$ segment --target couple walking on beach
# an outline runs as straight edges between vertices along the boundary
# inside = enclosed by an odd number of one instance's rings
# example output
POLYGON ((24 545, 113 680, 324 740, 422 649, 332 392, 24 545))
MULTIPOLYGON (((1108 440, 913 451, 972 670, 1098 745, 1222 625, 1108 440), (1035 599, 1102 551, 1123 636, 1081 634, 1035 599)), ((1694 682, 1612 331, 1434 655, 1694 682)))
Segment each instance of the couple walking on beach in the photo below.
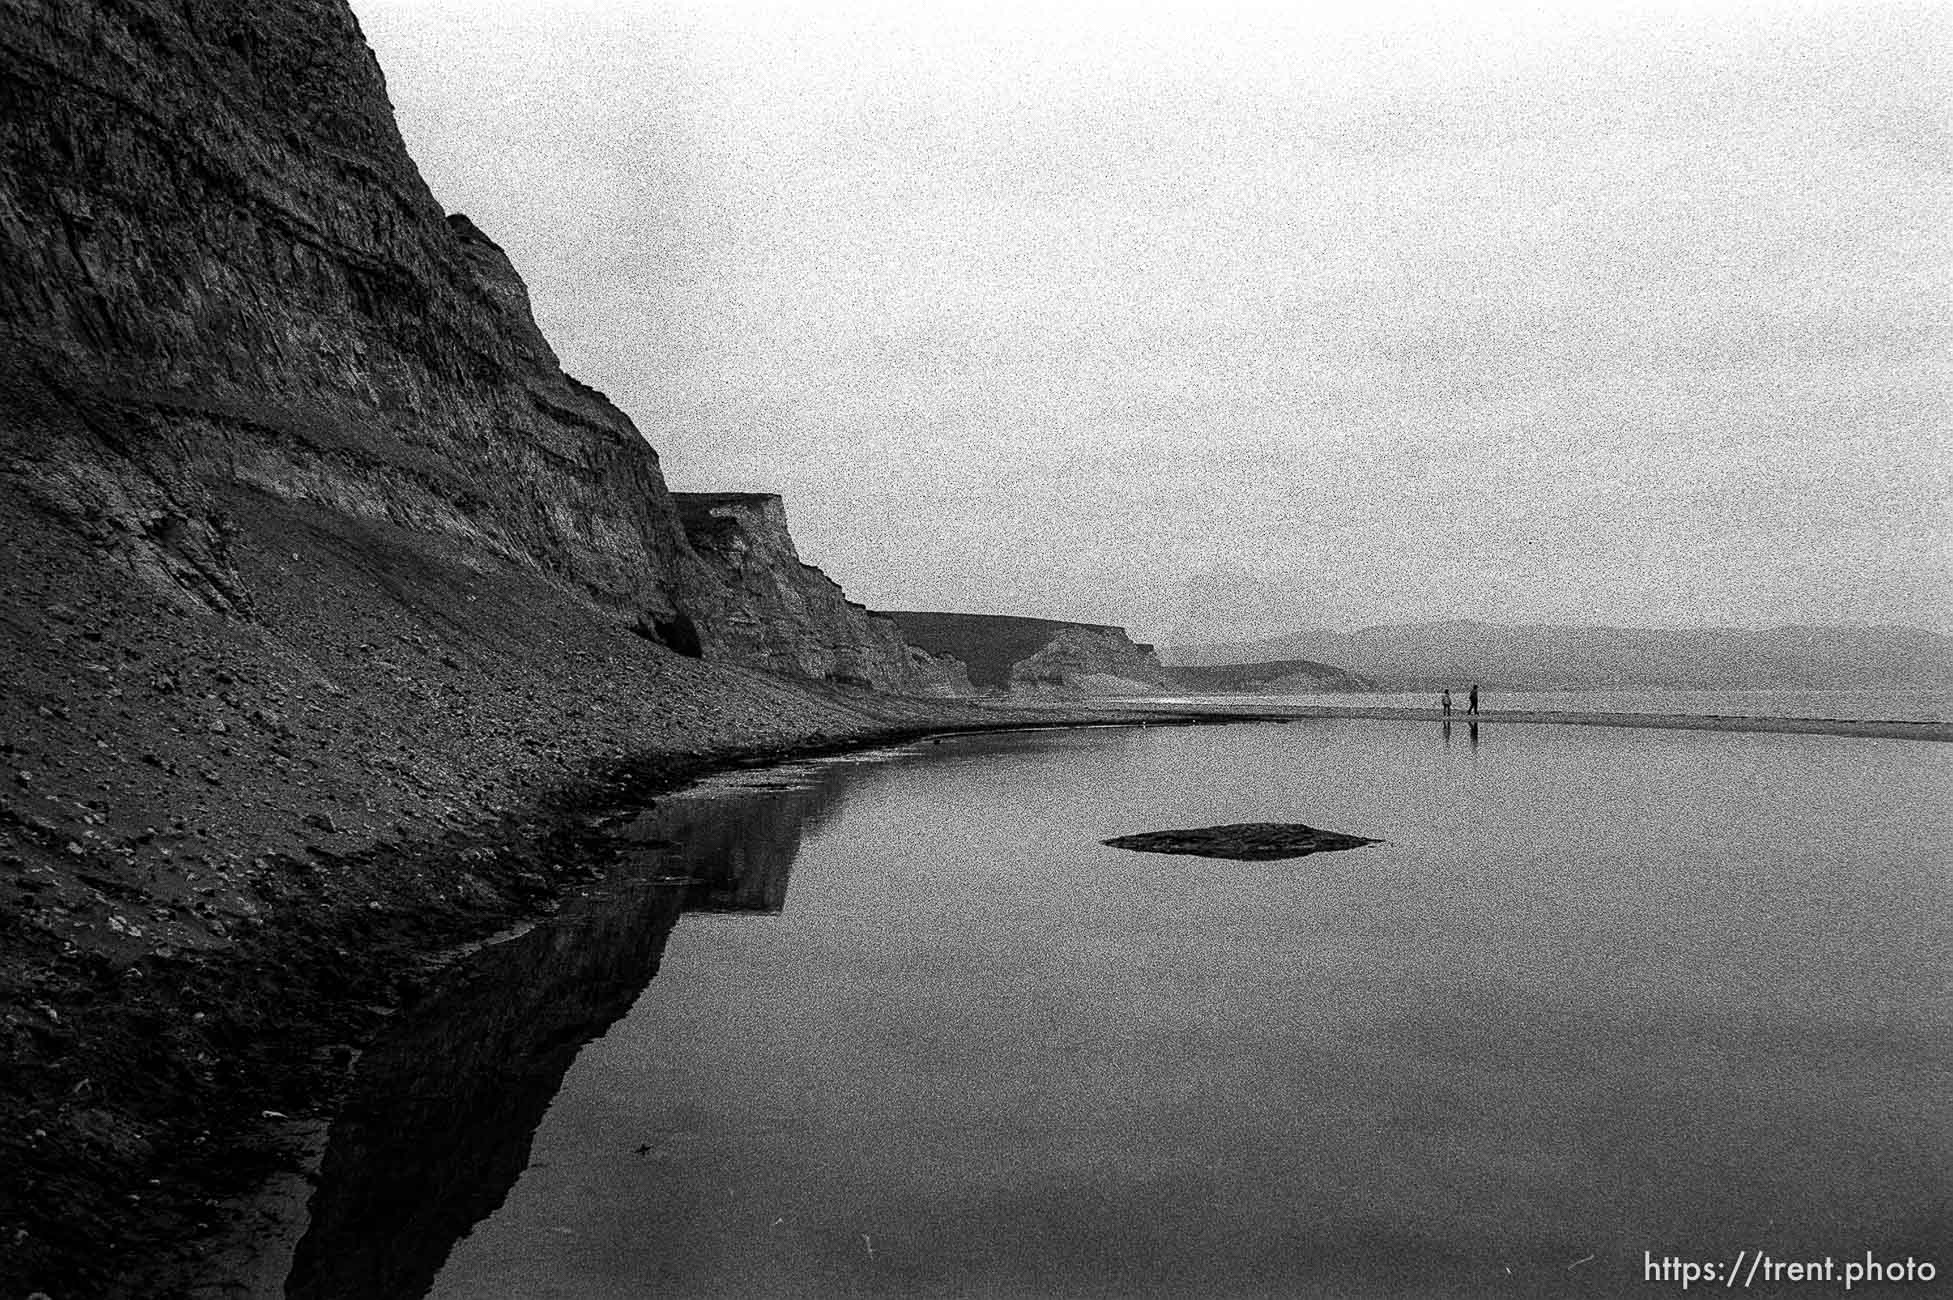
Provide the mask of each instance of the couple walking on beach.
MULTIPOLYGON (((1470 715, 1477 715, 1479 711, 1479 686, 1473 683, 1468 690, 1468 706, 1466 711, 1470 715)), ((1453 702, 1451 689, 1447 688, 1441 692, 1440 705, 1443 715, 1450 716, 1453 712, 1453 702)))

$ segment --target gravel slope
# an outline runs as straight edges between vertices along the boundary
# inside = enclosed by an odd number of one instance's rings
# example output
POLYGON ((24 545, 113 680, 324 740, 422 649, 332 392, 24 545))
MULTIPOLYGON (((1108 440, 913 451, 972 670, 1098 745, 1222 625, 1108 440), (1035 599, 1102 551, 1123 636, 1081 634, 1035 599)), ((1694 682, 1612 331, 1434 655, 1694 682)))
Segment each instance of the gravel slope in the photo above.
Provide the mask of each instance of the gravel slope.
POLYGON ((414 995, 429 955, 533 913, 601 868, 579 849, 592 814, 636 802, 712 766, 935 730, 1068 720, 1070 715, 891 697, 677 657, 532 570, 498 566, 434 539, 233 487, 222 495, 227 547, 248 599, 240 616, 194 613, 133 576, 72 523, 41 512, 0 478, 11 561, 0 575, 0 650, 8 669, 0 707, 0 1285, 0 1295, 163 1295, 156 1269, 208 1242, 256 1185, 297 1158, 283 1125, 330 1114, 353 1053, 387 1009, 414 995))

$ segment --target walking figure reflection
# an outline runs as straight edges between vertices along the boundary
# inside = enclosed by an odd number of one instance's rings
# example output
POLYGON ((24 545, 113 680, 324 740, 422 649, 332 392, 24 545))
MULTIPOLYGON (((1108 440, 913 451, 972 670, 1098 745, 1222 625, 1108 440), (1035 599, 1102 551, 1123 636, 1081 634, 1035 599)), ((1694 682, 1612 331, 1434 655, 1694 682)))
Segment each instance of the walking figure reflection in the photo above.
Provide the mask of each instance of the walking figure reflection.
POLYGON ((1477 721, 1468 723, 1468 737, 1472 750, 1476 751, 1479 745, 1479 726, 1477 721))

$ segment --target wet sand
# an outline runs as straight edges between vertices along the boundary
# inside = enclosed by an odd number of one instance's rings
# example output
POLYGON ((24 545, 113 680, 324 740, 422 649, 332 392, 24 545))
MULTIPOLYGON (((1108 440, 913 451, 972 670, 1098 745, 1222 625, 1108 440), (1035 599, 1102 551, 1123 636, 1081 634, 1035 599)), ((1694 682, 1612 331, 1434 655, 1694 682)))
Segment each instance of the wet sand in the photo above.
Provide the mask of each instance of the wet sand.
POLYGON ((1713 716, 1678 714, 1490 710, 1474 715, 1456 711, 1448 717, 1436 709, 1346 706, 1244 704, 1236 706, 1220 700, 1188 704, 1121 700, 1123 707, 1146 709, 1177 720, 1288 721, 1305 718, 1362 718, 1427 723, 1490 724, 1513 723, 1827 735, 1848 737, 1946 741, 1953 740, 1953 723, 1898 720, 1850 720, 1748 716, 1713 716))

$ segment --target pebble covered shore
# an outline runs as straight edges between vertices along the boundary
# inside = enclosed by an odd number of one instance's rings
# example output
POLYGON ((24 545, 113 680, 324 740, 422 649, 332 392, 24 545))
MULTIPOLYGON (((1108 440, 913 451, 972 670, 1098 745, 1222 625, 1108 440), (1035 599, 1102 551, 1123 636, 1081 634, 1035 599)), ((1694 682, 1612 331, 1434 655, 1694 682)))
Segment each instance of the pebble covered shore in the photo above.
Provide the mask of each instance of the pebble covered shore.
POLYGON ((0 578, 0 643, 11 677, 0 707, 0 1182, 0 1294, 154 1295, 159 1275, 222 1230, 228 1207, 292 1158, 278 1124, 328 1115, 358 1044, 425 978, 428 955, 505 927, 601 872, 579 849, 586 820, 719 766, 925 733, 1096 716, 884 695, 681 658, 624 628, 537 573, 468 562, 426 538, 239 491, 229 502, 231 553, 254 603, 234 616, 194 611, 118 571, 107 552, 78 548, 67 524, 10 500, 15 563, 0 578))

